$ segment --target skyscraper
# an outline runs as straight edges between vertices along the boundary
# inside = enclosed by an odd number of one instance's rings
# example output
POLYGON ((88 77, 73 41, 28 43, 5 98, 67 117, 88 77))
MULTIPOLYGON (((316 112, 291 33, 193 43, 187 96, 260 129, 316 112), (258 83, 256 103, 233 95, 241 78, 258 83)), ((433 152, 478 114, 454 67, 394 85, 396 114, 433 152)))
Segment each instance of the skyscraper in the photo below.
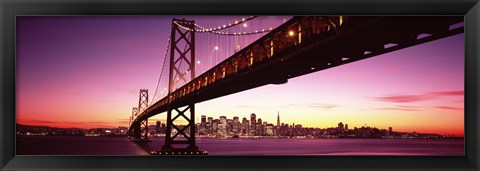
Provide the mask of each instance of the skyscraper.
POLYGON ((264 134, 262 122, 257 122, 256 125, 257 123, 256 130, 256 135, 258 136, 262 136, 264 134))
POLYGON ((256 123, 256 130, 255 134, 257 135, 261 135, 263 134, 262 119, 260 118, 259 117, 256 123))
POLYGON ((338 123, 338 129, 339 131, 343 131, 344 130, 344 126, 342 122, 338 123))
POLYGON ((251 116, 250 122, 251 120, 251 125, 256 125, 253 123, 256 123, 256 115, 257 114, 253 113, 249 116, 251 116))
POLYGON ((248 121, 246 117, 243 117, 242 122, 242 132, 241 130, 242 134, 247 134, 248 133, 248 129, 249 125, 248 121))
POLYGON ((241 124, 239 120, 239 117, 238 116, 234 116, 233 119, 233 127, 232 131, 236 134, 240 133, 241 129, 241 124))
POLYGON ((226 116, 220 116, 220 122, 224 125, 226 126, 227 124, 226 116))
POLYGON ((214 117, 208 117, 208 120, 207 121, 211 124, 212 124, 213 118, 214 117))
POLYGON ((212 128, 213 122, 213 117, 209 117, 208 116, 206 125, 205 128, 206 126, 205 130, 206 128, 206 133, 208 134, 212 132, 213 130, 213 126, 212 128))
POLYGON ((206 122, 206 115, 201 115, 201 124, 205 124, 206 122))
POLYGON ((251 135, 255 135, 256 127, 256 117, 255 113, 253 113, 249 116, 251 116, 250 125, 251 123, 250 133, 251 135))
POLYGON ((280 127, 280 122, 279 111, 277 111, 277 127, 280 127))
POLYGON ((212 130, 213 132, 217 132, 218 124, 220 124, 220 120, 218 119, 216 119, 212 121, 212 130))

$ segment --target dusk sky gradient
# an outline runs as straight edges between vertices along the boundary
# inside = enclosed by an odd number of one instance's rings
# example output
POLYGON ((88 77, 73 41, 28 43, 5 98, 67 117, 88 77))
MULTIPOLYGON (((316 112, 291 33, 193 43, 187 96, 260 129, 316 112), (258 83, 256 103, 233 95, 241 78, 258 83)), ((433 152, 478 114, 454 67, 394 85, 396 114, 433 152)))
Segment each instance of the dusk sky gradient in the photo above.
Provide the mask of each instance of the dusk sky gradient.
MULTIPOLYGON (((75 127, 82 128, 127 126, 132 107, 137 106, 139 89, 144 88, 148 89, 151 97, 155 91, 170 30, 171 16, 108 16, 46 17, 22 16, 17 19, 17 123, 31 125, 43 125, 59 127, 75 127)), ((391 126, 396 131, 434 133, 464 136, 464 33, 454 36, 314 73, 291 79, 285 84, 264 86, 196 104, 197 122, 202 114, 216 118, 223 115, 230 119, 234 116, 247 117, 252 113, 263 120, 275 124, 278 111, 282 121, 289 124, 301 124, 305 127, 335 127, 339 122, 348 123, 350 128, 366 125, 386 129, 391 126)), ((188 19, 194 18, 199 25, 210 27, 233 21, 242 17, 193 17, 183 16, 188 19)), ((255 26, 280 25, 284 17, 271 17, 268 23, 257 23, 255 26)), ((166 114, 160 114, 150 119, 150 123, 160 120, 164 122, 166 114)))

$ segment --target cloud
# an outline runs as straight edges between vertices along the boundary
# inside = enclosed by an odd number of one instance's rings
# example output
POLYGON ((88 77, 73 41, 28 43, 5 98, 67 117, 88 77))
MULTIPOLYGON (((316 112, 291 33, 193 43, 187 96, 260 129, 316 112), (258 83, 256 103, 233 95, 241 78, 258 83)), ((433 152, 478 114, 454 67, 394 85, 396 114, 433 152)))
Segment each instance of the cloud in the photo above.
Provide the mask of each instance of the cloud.
POLYGON ((440 109, 455 110, 463 110, 464 108, 453 107, 445 106, 436 106, 436 108, 440 109))
POLYGON ((443 91, 441 92, 431 92, 428 94, 435 96, 462 96, 464 95, 464 91, 443 91))
POLYGON ((435 97, 423 95, 395 95, 393 96, 388 96, 378 97, 374 97, 377 101, 392 102, 400 103, 411 102, 422 101, 431 99, 435 98, 435 97))
POLYGON ((130 121, 130 119, 117 119, 116 122, 118 124, 125 125, 129 123, 130 121))
POLYGON ((416 109, 401 108, 395 107, 386 107, 384 108, 376 108, 379 110, 390 110, 405 111, 420 111, 416 109))
POLYGON ((415 106, 411 106, 397 105, 399 106, 392 107, 376 108, 379 110, 390 110, 405 111, 418 111, 420 110, 419 107, 415 106))
POLYGON ((294 103, 285 105, 283 106, 287 107, 295 107, 312 108, 316 108, 327 109, 331 109, 336 108, 341 106, 335 104, 321 103, 294 103))
POLYGON ((308 107, 315 108, 330 109, 336 108, 340 106, 339 105, 331 104, 314 103, 313 103, 312 104, 308 104, 308 107))
POLYGON ((393 95, 377 97, 371 97, 374 99, 378 101, 388 102, 399 103, 406 103, 411 102, 424 101, 439 98, 446 96, 462 96, 464 95, 464 91, 440 91, 438 92, 429 92, 421 94, 407 94, 393 95))
MULTIPOLYGON (((422 110, 421 107, 417 106, 413 106, 397 105, 398 106, 391 107, 375 108, 378 110, 389 110, 406 111, 418 111, 422 110)), ((464 108, 459 107, 443 106, 434 106, 433 108, 448 110, 463 110, 464 108)))

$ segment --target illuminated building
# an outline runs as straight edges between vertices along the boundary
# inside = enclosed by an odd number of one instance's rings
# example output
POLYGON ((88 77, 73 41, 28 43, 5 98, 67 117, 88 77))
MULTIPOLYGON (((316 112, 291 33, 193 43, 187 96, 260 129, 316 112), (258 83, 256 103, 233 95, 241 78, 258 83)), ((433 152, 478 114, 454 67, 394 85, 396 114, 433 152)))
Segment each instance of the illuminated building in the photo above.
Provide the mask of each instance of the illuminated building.
POLYGON ((242 134, 245 134, 243 135, 247 134, 248 134, 248 132, 249 124, 247 118, 244 117, 242 120, 242 132, 241 130, 242 134))
POLYGON ((220 116, 220 123, 221 123, 225 125, 227 125, 227 123, 226 116, 220 116))
POLYGON ((275 135, 274 134, 274 130, 275 128, 273 124, 267 124, 266 129, 266 133, 264 134, 271 136, 275 135))
POLYGON ((256 117, 255 113, 253 113, 250 115, 251 121, 250 119, 251 124, 250 122, 251 126, 250 131, 250 135, 255 135, 256 133, 255 134, 256 128, 256 117))
POLYGON ((277 114, 277 127, 280 127, 280 122, 279 111, 277 114))
POLYGON ((234 118, 233 116, 233 125, 232 132, 235 134, 239 134, 241 131, 240 132, 241 128, 241 124, 239 120, 239 117, 235 116, 234 118))

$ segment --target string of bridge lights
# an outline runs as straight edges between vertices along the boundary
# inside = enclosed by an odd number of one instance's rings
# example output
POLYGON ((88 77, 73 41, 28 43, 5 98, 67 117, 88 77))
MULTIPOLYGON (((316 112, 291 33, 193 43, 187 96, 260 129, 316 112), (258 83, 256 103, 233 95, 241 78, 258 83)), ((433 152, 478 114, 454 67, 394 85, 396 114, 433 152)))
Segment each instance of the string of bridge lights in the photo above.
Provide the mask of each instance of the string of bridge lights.
MULTIPOLYGON (((207 29, 203 27, 198 25, 195 23, 194 25, 198 28, 200 28, 200 30, 194 30, 197 32, 214 32, 218 30, 221 30, 236 26, 237 25, 244 23, 247 21, 251 20, 257 17, 258 16, 251 16, 248 18, 242 18, 242 20, 240 22, 236 21, 232 24, 233 23, 229 23, 227 26, 226 24, 222 26, 215 27, 207 29)), ((244 26, 246 26, 245 23, 244 26)))
POLYGON ((150 104, 149 106, 154 103, 155 100, 154 100, 157 95, 158 88, 163 74, 164 68, 166 61, 166 57, 167 59, 168 51, 171 43, 170 39, 171 41, 171 33, 168 37, 168 39, 166 48, 163 61, 162 65, 161 70, 160 76, 157 83, 157 87, 155 91, 154 95, 151 101, 150 100, 150 104))
POLYGON ((259 30, 254 31, 250 32, 237 32, 239 33, 235 32, 233 33, 223 32, 211 32, 214 34, 230 36, 235 36, 250 35, 263 33, 271 31, 273 28, 270 27, 269 29, 263 29, 259 31, 259 30))
POLYGON ((210 33, 219 35, 232 36, 237 36, 250 35, 263 33, 271 31, 273 28, 271 27, 267 29, 258 30, 246 32, 236 32, 232 33, 226 32, 216 31, 219 30, 220 30, 235 26, 243 23, 245 24, 242 26, 246 27, 246 23, 243 22, 245 22, 254 18, 256 18, 256 16, 252 16, 246 19, 244 17, 241 22, 235 21, 235 23, 233 24, 229 23, 227 27, 227 25, 223 25, 223 27, 212 28, 206 29, 196 24, 194 25, 198 28, 201 28, 201 30, 194 29, 188 28, 180 24, 175 21, 174 22, 176 25, 183 29, 194 32, 206 33, 210 33))

